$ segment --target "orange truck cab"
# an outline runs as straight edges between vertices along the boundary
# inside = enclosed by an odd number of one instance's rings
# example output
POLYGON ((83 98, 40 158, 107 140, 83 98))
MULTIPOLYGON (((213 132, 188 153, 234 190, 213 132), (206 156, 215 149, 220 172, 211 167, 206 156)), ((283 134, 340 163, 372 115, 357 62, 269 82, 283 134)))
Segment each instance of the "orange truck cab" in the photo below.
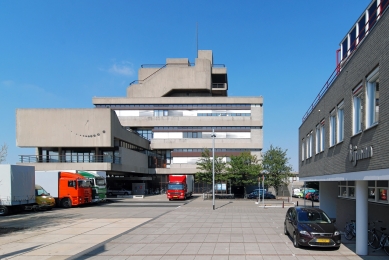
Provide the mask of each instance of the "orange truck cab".
POLYGON ((92 202, 92 193, 90 180, 87 179, 81 175, 76 173, 67 172, 49 171, 35 171, 35 181, 45 187, 45 188, 51 195, 56 200, 56 204, 62 207, 66 208, 92 202))

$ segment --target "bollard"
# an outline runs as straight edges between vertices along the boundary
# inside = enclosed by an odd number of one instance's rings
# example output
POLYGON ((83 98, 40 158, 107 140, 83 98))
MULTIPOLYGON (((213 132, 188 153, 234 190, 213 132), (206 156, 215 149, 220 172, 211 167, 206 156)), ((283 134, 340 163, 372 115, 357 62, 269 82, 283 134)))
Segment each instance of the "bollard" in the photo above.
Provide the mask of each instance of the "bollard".
POLYGON ((298 206, 298 201, 295 203, 297 203, 296 206, 298 206))
POLYGON ((284 202, 283 200, 282 207, 283 209, 284 207, 284 202))
POLYGON ((314 201, 312 199, 312 207, 314 207, 314 201))
POLYGON ((288 201, 289 203, 289 199, 290 199, 288 196, 288 201))

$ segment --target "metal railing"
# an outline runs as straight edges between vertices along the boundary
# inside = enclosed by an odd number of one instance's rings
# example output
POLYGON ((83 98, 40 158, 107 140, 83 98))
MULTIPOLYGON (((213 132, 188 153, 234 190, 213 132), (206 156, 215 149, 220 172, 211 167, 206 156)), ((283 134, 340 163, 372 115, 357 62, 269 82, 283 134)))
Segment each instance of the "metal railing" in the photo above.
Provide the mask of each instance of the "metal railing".
POLYGON ((342 67, 346 64, 351 57, 353 53, 357 50, 359 46, 368 35, 371 29, 376 25, 377 21, 383 14, 386 10, 389 5, 389 1, 383 6, 378 6, 377 8, 370 18, 366 22, 364 27, 365 29, 358 34, 355 39, 350 45, 350 47, 346 50, 347 56, 341 60, 334 70, 329 78, 322 88, 317 96, 306 112, 301 121, 304 122, 314 109, 326 92, 331 86, 340 72, 342 67), (381 8, 380 14, 376 15, 378 8, 381 8), (365 28, 369 25, 367 29, 365 28))
MULTIPOLYGON (((163 65, 161 64, 145 64, 141 65, 141 68, 160 68, 154 72, 144 79, 142 80, 135 80, 133 81, 129 84, 130 86, 134 84, 141 84, 149 78, 164 68, 168 66, 173 66, 184 65, 184 63, 171 63, 163 65)), ((212 67, 225 67, 225 65, 223 64, 212 64, 212 67)), ((192 66, 196 64, 193 63, 188 63, 188 66, 192 66)))
POLYGON ((212 88, 215 89, 222 88, 226 88, 226 83, 212 83, 212 88))
POLYGON ((20 155, 20 162, 23 163, 106 163, 121 164, 121 157, 117 156, 105 155, 62 155, 64 156, 56 155, 20 155))

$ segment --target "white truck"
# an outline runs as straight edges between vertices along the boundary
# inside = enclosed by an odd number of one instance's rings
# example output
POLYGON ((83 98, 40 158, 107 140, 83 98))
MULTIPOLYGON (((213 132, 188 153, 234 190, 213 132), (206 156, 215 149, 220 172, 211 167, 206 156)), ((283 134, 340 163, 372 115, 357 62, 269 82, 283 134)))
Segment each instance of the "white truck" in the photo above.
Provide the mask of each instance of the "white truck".
POLYGON ((24 210, 25 206, 31 206, 36 204, 35 191, 35 167, 30 166, 13 165, 5 164, 0 166, 0 216, 6 215, 12 212, 16 213, 24 210))

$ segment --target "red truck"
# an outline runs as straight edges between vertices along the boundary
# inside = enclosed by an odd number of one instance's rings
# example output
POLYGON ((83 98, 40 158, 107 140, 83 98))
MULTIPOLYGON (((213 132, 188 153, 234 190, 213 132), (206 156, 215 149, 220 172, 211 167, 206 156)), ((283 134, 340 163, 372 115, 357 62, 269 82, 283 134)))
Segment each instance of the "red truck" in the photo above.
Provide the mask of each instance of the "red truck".
POLYGON ((167 191, 167 197, 169 201, 175 199, 180 199, 184 200, 191 197, 193 193, 194 185, 194 180, 193 175, 169 175, 169 181, 167 191))

